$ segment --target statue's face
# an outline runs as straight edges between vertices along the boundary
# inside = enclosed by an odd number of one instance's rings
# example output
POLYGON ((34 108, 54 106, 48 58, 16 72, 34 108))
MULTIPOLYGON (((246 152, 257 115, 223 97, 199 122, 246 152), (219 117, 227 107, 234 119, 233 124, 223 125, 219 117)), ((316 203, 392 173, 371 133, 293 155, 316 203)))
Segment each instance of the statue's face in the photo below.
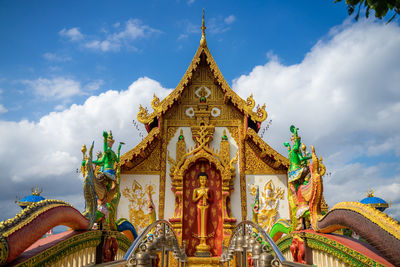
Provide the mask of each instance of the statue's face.
POLYGON ((111 148, 114 142, 112 141, 107 141, 108 148, 109 146, 111 148))
POLYGON ((201 176, 199 176, 199 182, 201 186, 205 186, 207 182, 207 177, 203 175, 201 176))

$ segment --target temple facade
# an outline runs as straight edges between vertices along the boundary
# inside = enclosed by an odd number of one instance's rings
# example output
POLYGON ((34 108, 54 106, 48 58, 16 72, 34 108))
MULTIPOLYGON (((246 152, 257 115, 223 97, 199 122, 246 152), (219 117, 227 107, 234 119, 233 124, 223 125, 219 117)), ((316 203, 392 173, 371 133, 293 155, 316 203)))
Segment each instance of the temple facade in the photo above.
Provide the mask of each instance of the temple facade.
POLYGON ((188 256, 204 253, 214 256, 220 255, 223 242, 227 243, 231 234, 231 229, 240 221, 253 219, 253 207, 258 210, 258 217, 264 229, 270 228, 277 219, 290 219, 287 185, 288 160, 263 141, 257 133, 266 117, 265 104, 255 110, 255 102, 251 94, 246 100, 238 96, 227 83, 212 56, 205 38, 205 27, 203 18, 202 37, 199 46, 186 72, 178 85, 165 99, 161 100, 155 95, 151 103, 152 113, 141 106, 137 118, 144 125, 149 134, 138 145, 121 156, 121 179, 120 186, 122 194, 117 213, 118 218, 128 218, 140 233, 148 224, 148 203, 152 202, 155 207, 157 219, 164 219, 171 222, 181 242, 185 241, 188 256), (206 174, 205 196, 195 199, 194 191, 201 192, 199 178, 200 174, 206 174), (205 250, 197 248, 201 242, 206 243, 205 250), (206 213, 203 217, 201 209, 206 213), (204 231, 200 234, 201 226, 204 231))

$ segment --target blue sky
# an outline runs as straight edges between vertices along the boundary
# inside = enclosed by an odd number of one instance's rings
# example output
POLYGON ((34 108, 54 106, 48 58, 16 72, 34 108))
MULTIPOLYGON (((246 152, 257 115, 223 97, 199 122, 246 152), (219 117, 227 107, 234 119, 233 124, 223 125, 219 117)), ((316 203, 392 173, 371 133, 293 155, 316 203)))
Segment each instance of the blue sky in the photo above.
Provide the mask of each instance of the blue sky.
MULTIPOLYGON (((2 82, 4 107, 11 111, 1 115, 4 120, 19 120, 23 118, 37 120, 60 103, 56 101, 48 101, 39 105, 29 92, 29 86, 23 81, 41 78, 64 77, 78 81, 83 85, 96 81, 102 81, 97 92, 112 89, 122 89, 138 78, 146 76, 159 81, 164 87, 171 88, 175 87, 185 70, 198 44, 202 11, 205 6, 209 38, 212 45, 210 49, 223 71, 225 77, 229 81, 242 74, 250 72, 254 65, 264 64, 268 50, 278 54, 284 64, 291 64, 300 62, 311 46, 333 26, 341 23, 346 16, 344 5, 323 1, 308 2, 306 6, 300 1, 212 1, 195 1, 191 3, 184 1, 120 1, 116 2, 102 1, 41 1, 37 2, 25 1, 1 1, 0 6, 0 30, 2 34, 0 71, 2 82), (122 37, 119 46, 105 51, 98 48, 89 48, 84 46, 94 41, 104 41, 109 36, 123 32, 128 22, 132 20, 139 27, 147 27, 143 36, 122 37), (66 32, 71 29, 76 29, 82 35, 71 39, 66 32)), ((74 95, 71 100, 76 103, 82 103, 86 97, 74 95)))
POLYGON ((139 103, 149 107, 153 92, 164 98, 179 82, 199 45, 202 8, 206 9, 207 42, 213 56, 227 81, 243 99, 253 92, 258 104, 266 102, 269 117, 273 122, 263 139, 286 156, 282 143, 290 138, 289 126, 295 123, 307 145, 315 144, 318 154, 324 157, 330 176, 325 178, 326 199, 331 206, 340 201, 359 201, 370 187, 375 187, 378 196, 393 201, 388 213, 400 219, 400 176, 399 161, 400 149, 396 144, 400 142, 398 120, 400 113, 400 51, 400 29, 398 19, 388 25, 371 18, 357 22, 348 18, 345 4, 332 1, 182 1, 0 1, 0 170, 1 194, 0 203, 0 219, 11 217, 18 211, 13 199, 29 194, 31 186, 41 186, 45 197, 65 200, 82 210, 81 178, 74 172, 79 166, 81 145, 95 139, 97 144, 101 144, 101 131, 112 128, 115 138, 126 143, 125 152, 140 141, 137 130, 131 124, 137 113, 139 103))

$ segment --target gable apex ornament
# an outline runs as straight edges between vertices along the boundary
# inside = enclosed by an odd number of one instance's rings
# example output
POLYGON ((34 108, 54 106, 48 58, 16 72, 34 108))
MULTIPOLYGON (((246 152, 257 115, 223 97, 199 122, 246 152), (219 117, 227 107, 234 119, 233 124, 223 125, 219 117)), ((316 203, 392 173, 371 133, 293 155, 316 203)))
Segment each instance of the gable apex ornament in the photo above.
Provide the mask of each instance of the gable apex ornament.
POLYGON ((206 47, 207 45, 207 44, 205 36, 205 29, 206 31, 205 22, 205 11, 203 7, 203 13, 202 24, 201 28, 202 32, 202 36, 200 42, 200 46, 202 47, 206 47))
MULTIPOLYGON (((162 100, 156 97, 153 98, 152 104, 153 112, 150 113, 148 109, 140 105, 137 115, 137 120, 145 125, 148 132, 158 124, 154 123, 152 127, 148 126, 153 123, 169 110, 180 98, 184 89, 188 87, 192 80, 193 73, 197 70, 202 58, 205 59, 206 63, 209 67, 214 78, 215 83, 222 91, 226 100, 231 102, 242 114, 248 117, 257 124, 265 121, 268 115, 265 109, 266 105, 255 107, 255 100, 250 96, 247 101, 243 99, 232 90, 219 69, 207 45, 205 34, 206 27, 205 24, 205 12, 203 9, 202 30, 202 35, 199 46, 188 68, 176 88, 166 97, 162 100)), ((194 116, 192 108, 188 108, 185 113, 189 117, 194 116)), ((213 114, 217 116, 218 111, 214 111, 213 114)), ((203 90, 207 90, 206 86, 203 90)), ((208 102, 206 98, 204 102, 208 102)))

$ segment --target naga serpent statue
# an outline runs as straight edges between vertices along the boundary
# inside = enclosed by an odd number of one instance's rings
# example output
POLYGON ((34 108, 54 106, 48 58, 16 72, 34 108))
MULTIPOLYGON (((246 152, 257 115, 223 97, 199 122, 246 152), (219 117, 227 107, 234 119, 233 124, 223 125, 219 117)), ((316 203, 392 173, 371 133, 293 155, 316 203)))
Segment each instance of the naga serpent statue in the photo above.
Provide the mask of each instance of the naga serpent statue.
POLYGON ((120 169, 119 164, 121 146, 125 143, 120 142, 116 153, 111 149, 114 142, 111 130, 110 132, 103 131, 103 153, 98 153, 98 159, 93 161, 92 158, 93 142, 90 148, 88 156, 86 154, 86 147, 84 144, 82 148, 83 157, 81 170, 84 177, 83 189, 85 200, 85 210, 83 214, 89 219, 89 225, 88 229, 92 228, 95 222, 102 222, 104 227, 113 231, 117 230, 127 235, 133 241, 137 236, 136 230, 130 222, 123 218, 116 220, 116 213, 121 195, 120 190, 120 169), (99 166, 95 169, 93 165, 99 166))
POLYGON ((291 211, 292 225, 283 225, 279 220, 271 230, 270 234, 276 241, 283 233, 293 232, 294 237, 291 249, 295 261, 304 262, 304 258, 300 257, 299 254, 305 254, 299 249, 304 241, 299 237, 296 237, 296 233, 308 229, 321 233, 331 233, 339 229, 345 228, 349 228, 355 231, 366 241, 375 248, 386 258, 396 266, 400 266, 400 225, 395 221, 384 213, 376 209, 358 202, 341 202, 337 204, 324 215, 321 212, 321 204, 323 197, 323 182, 322 177, 325 173, 325 167, 322 163, 322 158, 318 159, 313 146, 311 146, 312 153, 306 153, 306 148, 304 144, 301 144, 301 139, 298 135, 298 129, 292 125, 290 128, 292 135, 291 139, 293 147, 287 142, 283 143, 288 149, 290 164, 288 172, 289 188, 289 194, 288 198, 291 211))

